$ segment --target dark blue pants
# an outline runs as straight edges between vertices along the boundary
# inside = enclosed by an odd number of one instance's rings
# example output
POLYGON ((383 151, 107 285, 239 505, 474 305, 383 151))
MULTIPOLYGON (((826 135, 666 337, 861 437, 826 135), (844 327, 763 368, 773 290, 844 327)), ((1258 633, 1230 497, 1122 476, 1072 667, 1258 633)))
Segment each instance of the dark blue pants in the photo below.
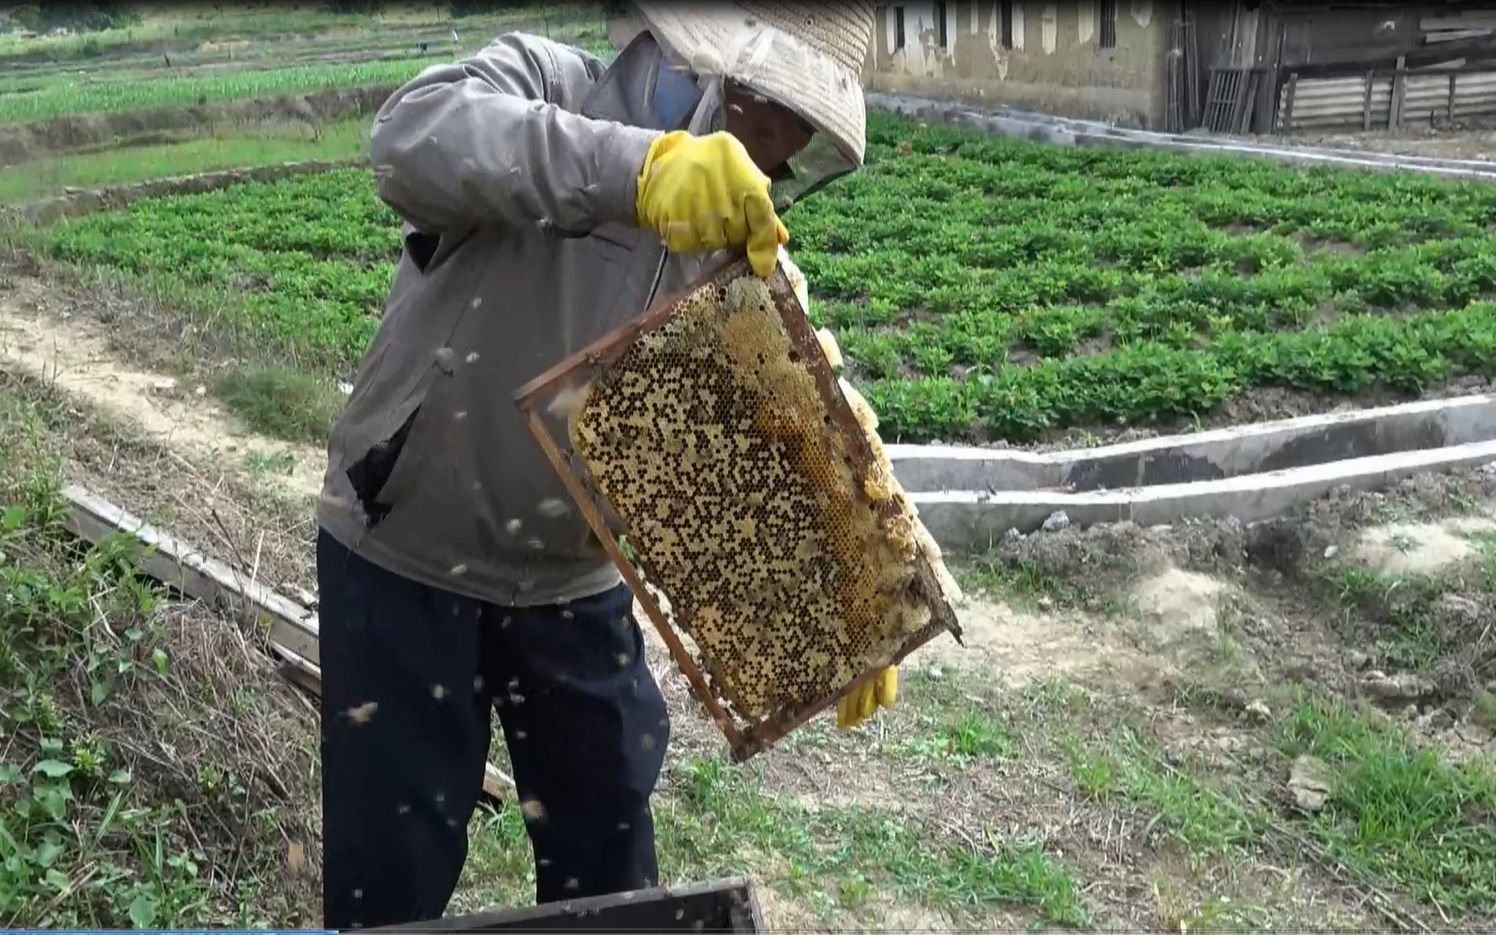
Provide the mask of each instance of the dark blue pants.
POLYGON ((642 640, 626 587, 562 606, 510 609, 444 592, 392 574, 354 555, 324 532, 318 539, 324 849, 324 919, 334 929, 440 919, 459 878, 467 854, 467 824, 479 796, 489 746, 491 709, 499 713, 537 866, 537 901, 544 902, 656 886, 658 873, 649 800, 661 768, 670 729, 662 696, 645 663, 642 640))

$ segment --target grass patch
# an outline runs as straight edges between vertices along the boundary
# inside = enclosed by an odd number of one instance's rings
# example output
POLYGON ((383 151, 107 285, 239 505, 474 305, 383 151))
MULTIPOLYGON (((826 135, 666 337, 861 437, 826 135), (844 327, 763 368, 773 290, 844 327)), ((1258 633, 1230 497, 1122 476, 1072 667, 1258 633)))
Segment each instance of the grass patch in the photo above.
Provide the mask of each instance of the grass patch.
POLYGON ((257 478, 261 478, 272 475, 289 475, 293 473, 295 466, 295 457, 291 452, 287 451, 276 453, 260 452, 256 451, 246 455, 245 462, 251 473, 257 478))
POLYGON ((469 853, 452 905, 448 907, 448 915, 478 912, 487 908, 529 905, 535 898, 535 869, 532 849, 516 799, 509 796, 498 809, 482 804, 475 813, 468 827, 469 853))
POLYGON ((1261 815, 1234 791, 1165 763, 1160 750, 1130 727, 1118 726, 1102 739, 1087 743, 1071 737, 1063 742, 1070 774, 1079 795, 1101 802, 1120 802, 1154 813, 1153 824, 1192 853, 1219 856, 1257 842, 1262 834, 1261 815))
POLYGON ((934 716, 919 716, 912 730, 913 737, 898 747, 900 753, 930 759, 949 759, 961 763, 976 759, 1009 759, 1017 753, 1019 746, 1008 727, 996 712, 972 705, 953 710, 943 709, 934 716))
POLYGON ((1213 895, 1200 898, 1197 894, 1183 892, 1170 877, 1162 873, 1154 873, 1152 880, 1154 917, 1158 930, 1178 933, 1201 932, 1261 931, 1287 927, 1274 918, 1274 914, 1266 907, 1235 899, 1213 895))
POLYGON ((344 404, 341 393, 316 378, 278 367, 264 366, 231 371, 214 381, 213 392, 233 412, 258 431, 280 438, 318 443, 325 442, 332 424, 344 404))
POLYGON ((1476 722, 1490 731, 1496 732, 1496 695, 1484 689, 1476 689, 1472 697, 1473 708, 1472 717, 1476 722))
POLYGON ((1482 571, 1484 580, 1483 589, 1489 594, 1496 595, 1496 532, 1475 533, 1472 538, 1481 550, 1484 559, 1482 571))
POLYGON ((983 850, 933 839, 898 815, 872 807, 806 808, 793 800, 767 795, 745 771, 714 760, 696 760, 685 764, 655 810, 664 875, 677 882, 735 873, 752 873, 829 915, 842 911, 856 916, 868 907, 871 893, 884 893, 959 917, 980 918, 983 913, 1007 907, 1032 907, 1050 924, 1079 927, 1090 920, 1072 871, 1036 844, 1003 842, 990 835, 983 850))
POLYGON ((1339 607, 1347 636, 1354 641, 1372 644, 1387 662, 1401 668, 1425 672, 1456 649, 1463 635, 1450 632, 1441 625, 1435 607, 1442 595, 1461 588, 1462 581, 1422 575, 1396 576, 1348 563, 1325 567, 1315 574, 1321 590, 1339 607))
POLYGON ((1488 762, 1449 763, 1434 750, 1418 745, 1403 728, 1375 722, 1343 703, 1301 695, 1282 724, 1280 740, 1287 755, 1310 754, 1323 759, 1334 771, 1331 794, 1324 811, 1306 820, 1310 833, 1336 859, 1364 875, 1393 883, 1420 901, 1434 904, 1447 913, 1490 912, 1496 909, 1496 773, 1488 762))
MULTIPOLYGON (((865 924, 878 923, 879 897, 915 903, 961 920, 978 921, 997 909, 1032 908, 1048 924, 1075 927, 1091 921, 1072 871, 1036 843, 999 841, 989 833, 982 849, 946 841, 886 810, 868 807, 807 807, 793 798, 770 795, 748 769, 698 757, 674 767, 656 797, 654 811, 662 878, 666 884, 682 884, 735 875, 752 875, 774 890, 810 908, 830 925, 851 918, 865 924)), ((484 906, 521 904, 533 898, 534 865, 519 810, 507 804, 499 810, 482 810, 469 828, 472 846, 457 905, 465 912, 484 906)))
MULTIPOLYGON (((1091 917, 1072 869, 1032 839, 1000 839, 978 815, 949 816, 961 823, 964 835, 951 834, 908 813, 870 804, 830 803, 785 792, 768 784, 776 774, 714 758, 684 756, 668 767, 653 804, 663 881, 678 884, 746 874, 832 927, 878 925, 890 904, 914 905, 945 915, 958 925, 977 924, 1027 909, 1047 925, 1085 926, 1091 917)), ((785 739, 777 755, 785 757, 826 756, 856 760, 869 769, 899 770, 902 756, 925 756, 959 767, 1016 755, 1018 746, 1004 719, 969 696, 981 690, 952 678, 933 678, 911 671, 897 706, 879 719, 892 736, 920 738, 912 747, 896 740, 868 758, 867 737, 832 729, 829 718, 820 718, 785 739)), ((519 814, 507 808, 474 819, 472 856, 460 890, 462 910, 523 902, 533 895, 534 870, 519 814)), ((922 802, 930 789, 906 790, 922 802)))
POLYGON ((212 171, 308 160, 336 160, 358 156, 367 150, 368 118, 358 117, 314 129, 299 123, 277 122, 233 128, 210 137, 162 144, 56 157, 0 168, 0 204, 33 200, 61 193, 64 188, 97 188, 212 171))
POLYGON ((1088 594, 1069 577, 1044 570, 1036 563, 1027 559, 1006 559, 993 555, 979 555, 961 559, 953 563, 953 572, 964 590, 1003 597, 1029 609, 1037 607, 1041 602, 1066 607, 1078 607, 1086 602, 1088 594))

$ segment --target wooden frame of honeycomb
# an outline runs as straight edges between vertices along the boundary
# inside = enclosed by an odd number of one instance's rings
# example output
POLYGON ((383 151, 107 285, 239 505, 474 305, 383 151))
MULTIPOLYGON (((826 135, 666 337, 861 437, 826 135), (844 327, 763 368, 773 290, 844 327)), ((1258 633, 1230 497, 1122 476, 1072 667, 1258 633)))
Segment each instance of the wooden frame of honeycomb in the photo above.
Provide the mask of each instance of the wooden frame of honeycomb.
POLYGON ((514 395, 526 421, 597 538, 615 563, 739 761, 759 752, 943 631, 961 634, 954 613, 916 536, 917 519, 846 399, 785 274, 759 280, 742 260, 730 262, 534 379, 514 395))

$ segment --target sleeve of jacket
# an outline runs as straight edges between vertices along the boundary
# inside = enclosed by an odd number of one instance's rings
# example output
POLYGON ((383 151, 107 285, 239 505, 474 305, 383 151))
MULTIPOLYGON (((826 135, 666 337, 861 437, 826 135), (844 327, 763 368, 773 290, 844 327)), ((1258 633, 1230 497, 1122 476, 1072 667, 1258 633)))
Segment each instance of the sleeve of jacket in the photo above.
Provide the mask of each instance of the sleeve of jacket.
POLYGON ((583 234, 606 222, 634 223, 637 177, 648 148, 659 133, 572 113, 597 75, 601 64, 577 51, 537 37, 509 33, 469 59, 428 69, 396 92, 378 111, 371 135, 370 153, 380 196, 416 228, 433 233, 497 219, 514 225, 537 224, 583 234))

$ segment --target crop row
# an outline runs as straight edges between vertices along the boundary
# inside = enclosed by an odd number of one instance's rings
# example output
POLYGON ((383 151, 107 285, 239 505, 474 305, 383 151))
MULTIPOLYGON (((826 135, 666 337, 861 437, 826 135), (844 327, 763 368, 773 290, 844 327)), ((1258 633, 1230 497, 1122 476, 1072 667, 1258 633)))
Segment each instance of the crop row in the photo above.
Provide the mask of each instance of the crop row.
POLYGON ((351 169, 294 178, 279 183, 241 185, 201 195, 184 195, 139 201, 122 211, 95 215, 51 229, 48 248, 55 256, 78 263, 113 268, 144 278, 166 279, 195 293, 201 306, 230 308, 237 320, 231 323, 301 364, 334 374, 349 371, 376 327, 400 249, 397 217, 375 197, 368 171, 351 169))
MULTIPOLYGON (((891 437, 1027 440, 1052 429, 1199 415, 1258 386, 1352 393, 1380 386, 1415 392, 1462 373, 1493 374, 1496 357, 1496 248, 1489 234, 1496 216, 1496 188, 1413 175, 1289 169, 1262 162, 1048 147, 877 117, 871 122, 869 167, 789 211, 793 255, 813 285, 812 318, 832 326, 891 437)), ((149 276, 169 275, 228 304, 251 332, 306 366, 346 374, 376 323, 400 244, 394 216, 376 200, 367 172, 350 171, 151 202, 57 227, 48 237, 54 255, 149 276)))

